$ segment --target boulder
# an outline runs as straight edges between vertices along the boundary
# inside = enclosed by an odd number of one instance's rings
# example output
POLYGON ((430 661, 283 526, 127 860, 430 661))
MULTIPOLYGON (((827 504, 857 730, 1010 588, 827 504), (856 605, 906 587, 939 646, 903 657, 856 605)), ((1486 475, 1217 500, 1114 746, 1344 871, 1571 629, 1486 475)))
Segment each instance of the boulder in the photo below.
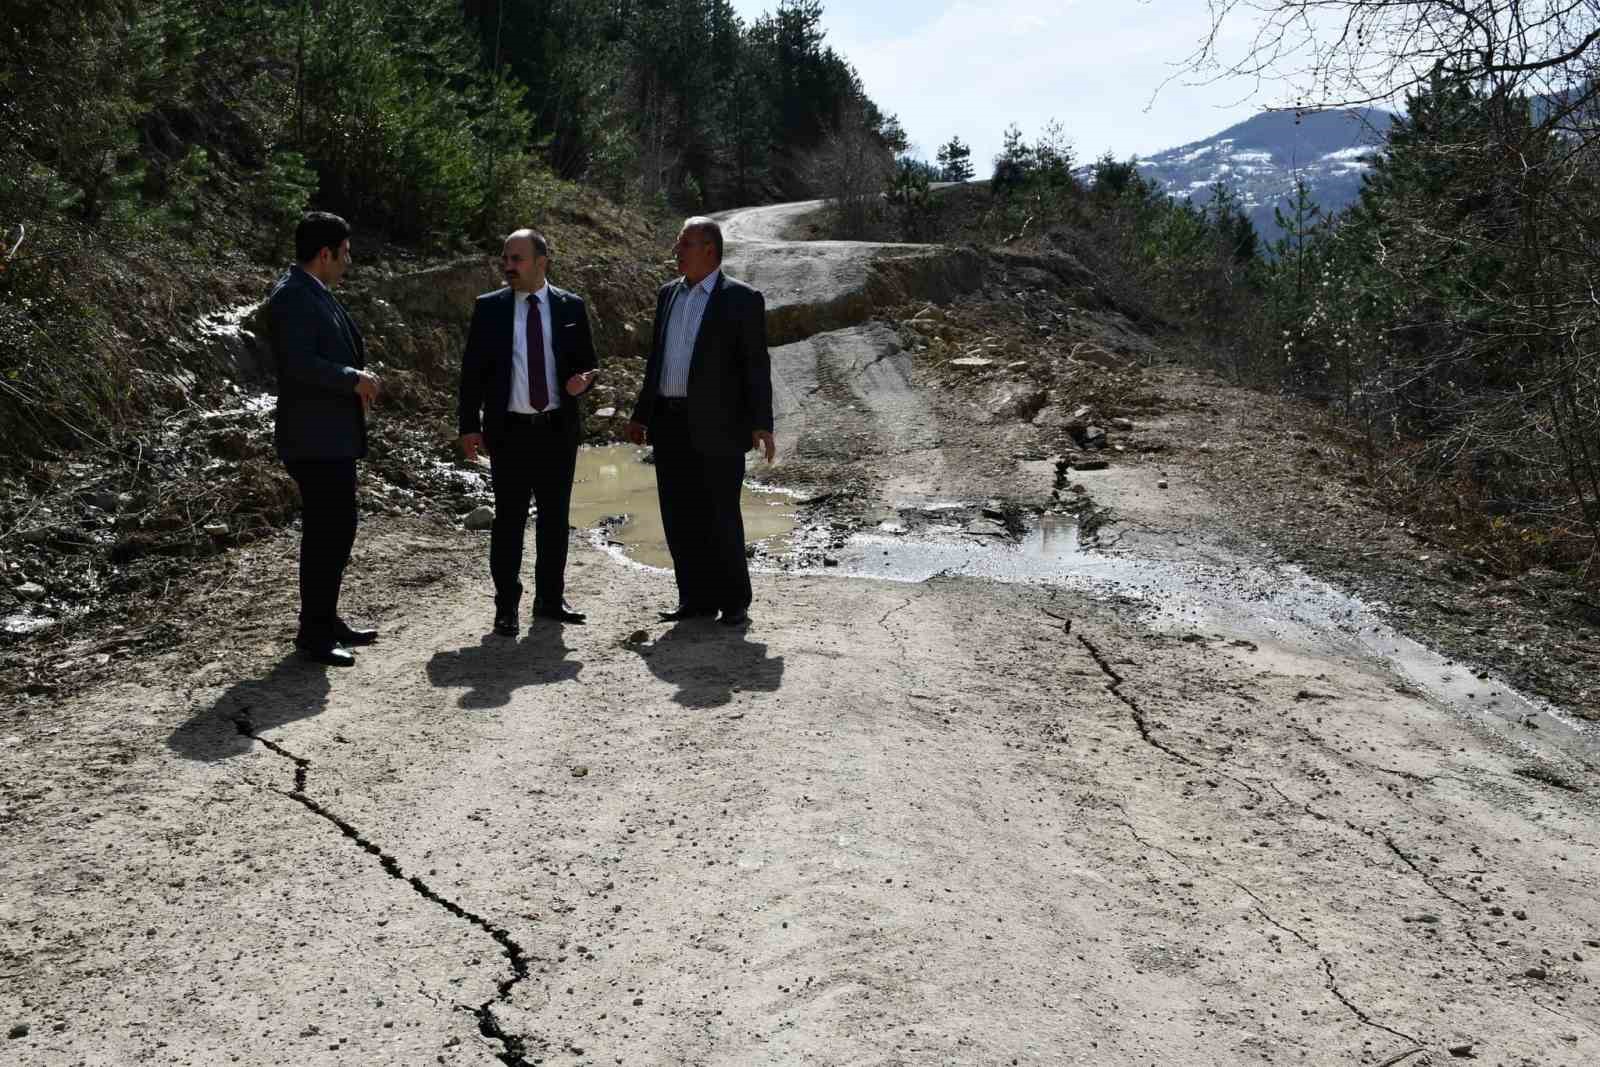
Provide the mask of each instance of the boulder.
POLYGON ((492 525, 494 518, 494 509, 488 506, 479 506, 471 511, 463 520, 463 524, 466 529, 476 531, 488 530, 492 525))
POLYGON ((1135 362, 1129 357, 1112 352, 1092 342, 1078 342, 1073 348, 1069 357, 1076 361, 1092 364, 1111 370, 1124 370, 1135 362))
POLYGON ((988 406, 998 416, 1031 420, 1045 407, 1047 396, 1045 390, 1029 382, 1000 385, 991 394, 988 406))
POLYGON ((35 582, 27 581, 15 587, 14 592, 20 599, 35 601, 43 599, 47 592, 45 588, 35 582))
POLYGON ((1067 428, 1072 422, 1070 415, 1058 406, 1047 401, 1031 420, 1033 425, 1045 429, 1061 430, 1067 428))

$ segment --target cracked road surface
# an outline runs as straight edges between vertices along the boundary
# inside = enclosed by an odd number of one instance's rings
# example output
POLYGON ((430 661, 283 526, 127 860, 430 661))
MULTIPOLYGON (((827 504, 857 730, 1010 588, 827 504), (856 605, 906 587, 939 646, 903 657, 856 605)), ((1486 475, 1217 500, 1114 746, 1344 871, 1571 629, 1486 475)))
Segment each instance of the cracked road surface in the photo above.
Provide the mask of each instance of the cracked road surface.
MULTIPOLYGON (((211 621, 231 638, 152 651, 99 691, 54 703, 11 699, 0 722, 0 864, 0 1052, 16 1064, 1441 1064, 1591 1064, 1600 1060, 1600 831, 1592 789, 1535 735, 1518 744, 1404 683, 1387 664, 1346 645, 1160 624, 1144 602, 1110 588, 937 576, 916 583, 798 572, 760 574, 750 630, 650 621, 672 599, 670 578, 575 545, 568 593, 591 623, 490 637, 483 540, 375 521, 364 527, 352 573, 352 610, 385 628, 352 671, 323 672, 284 656, 292 593, 292 537, 240 550, 238 589, 211 621)), ((1022 509, 1048 500, 1053 482, 921 380, 892 332, 863 320, 776 348, 783 477, 853 484, 884 515, 930 501, 1000 498, 1022 509)), ((1130 465, 1100 490, 1129 523, 1162 513, 1151 556, 1204 553, 1204 532, 1228 520, 1194 490, 1169 512, 1130 465)), ((730 272, 786 270, 767 253, 782 227, 758 210, 731 220, 730 272)), ((831 274, 827 246, 784 249, 810 276, 831 274)), ((844 282, 830 300, 871 304, 844 282)))

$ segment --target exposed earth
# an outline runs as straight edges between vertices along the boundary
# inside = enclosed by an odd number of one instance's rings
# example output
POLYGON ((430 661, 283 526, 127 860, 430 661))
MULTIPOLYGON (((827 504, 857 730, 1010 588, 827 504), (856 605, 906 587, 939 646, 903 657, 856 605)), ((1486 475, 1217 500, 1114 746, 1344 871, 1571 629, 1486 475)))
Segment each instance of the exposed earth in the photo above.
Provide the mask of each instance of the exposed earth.
POLYGON ((406 465, 449 486, 398 502, 369 496, 344 604, 384 633, 350 671, 314 668, 292 657, 295 534, 270 533, 176 568, 157 612, 25 636, 7 655, 16 688, 0 707, 0 1020, 5 1061, 23 1064, 1432 1064, 1579 1065, 1600 1061, 1600 883, 1595 682, 1600 636, 1581 599, 1536 577, 1504 580, 1386 520, 1335 428, 1292 406, 1180 368, 1060 253, 787 241, 801 207, 729 213, 729 270, 768 294, 781 458, 750 475, 802 500, 789 549, 759 553, 750 629, 653 621, 674 599, 670 574, 623 559, 591 531, 576 531, 567 593, 589 625, 530 623, 516 640, 490 636, 486 538, 458 521, 482 495, 481 476, 419 450, 406 465))

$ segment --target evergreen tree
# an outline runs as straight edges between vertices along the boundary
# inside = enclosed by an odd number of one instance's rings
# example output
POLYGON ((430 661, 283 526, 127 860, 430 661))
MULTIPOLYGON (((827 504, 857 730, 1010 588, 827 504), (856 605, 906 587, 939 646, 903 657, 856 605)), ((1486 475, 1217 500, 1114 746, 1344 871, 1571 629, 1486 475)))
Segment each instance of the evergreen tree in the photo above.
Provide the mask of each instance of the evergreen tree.
POLYGON ((1034 155, 1032 147, 1027 144, 1019 126, 1013 123, 1004 130, 1002 152, 995 157, 991 183, 991 193, 998 197, 1004 197, 1021 188, 1026 182, 1034 167, 1034 155))
POLYGON ((953 136, 949 142, 940 146, 937 152, 940 180, 952 182, 965 182, 971 179, 974 173, 970 160, 971 150, 958 136, 953 136))
POLYGON ((1296 176, 1293 201, 1286 213, 1281 204, 1274 207, 1274 221, 1282 236, 1272 245, 1277 268, 1290 283, 1291 307, 1302 313, 1306 306, 1311 273, 1307 270, 1311 255, 1311 245, 1323 220, 1322 209, 1313 199, 1303 177, 1296 176))

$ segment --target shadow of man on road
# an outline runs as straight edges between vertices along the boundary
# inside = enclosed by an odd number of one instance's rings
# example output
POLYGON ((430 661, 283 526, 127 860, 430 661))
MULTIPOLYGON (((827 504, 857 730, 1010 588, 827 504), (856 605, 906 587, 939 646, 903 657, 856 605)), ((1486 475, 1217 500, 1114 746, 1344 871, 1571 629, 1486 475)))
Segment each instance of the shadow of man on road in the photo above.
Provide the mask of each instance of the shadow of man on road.
POLYGON ((719 707, 731 702, 734 690, 774 692, 781 687, 784 658, 767 656, 767 645, 749 640, 743 631, 699 621, 677 623, 653 643, 625 646, 642 658, 653 674, 678 688, 673 701, 688 708, 719 707))
POLYGON ((217 700, 174 730, 167 742, 169 748, 183 757, 198 761, 218 761, 242 754, 251 748, 253 741, 239 732, 238 723, 245 720, 255 733, 320 713, 326 706, 331 686, 327 668, 309 663, 290 652, 261 677, 234 683, 217 700))
POLYGON ((513 642, 504 637, 487 633, 478 645, 436 653, 426 666, 431 685, 440 688, 466 688, 457 705, 465 709, 478 710, 502 707, 509 702, 514 691, 526 685, 545 685, 576 679, 584 664, 566 658, 569 652, 562 626, 544 622, 534 622, 520 641, 513 642))

